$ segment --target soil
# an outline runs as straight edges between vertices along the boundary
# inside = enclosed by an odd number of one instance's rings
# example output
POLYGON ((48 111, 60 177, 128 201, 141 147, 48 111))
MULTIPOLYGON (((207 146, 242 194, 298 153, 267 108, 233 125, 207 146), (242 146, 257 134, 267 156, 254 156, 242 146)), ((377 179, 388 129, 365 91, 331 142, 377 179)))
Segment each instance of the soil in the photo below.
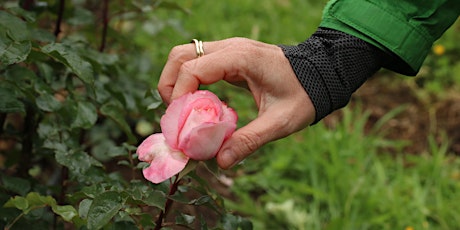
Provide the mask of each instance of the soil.
MULTIPOLYGON (((367 81, 353 96, 350 106, 360 106, 366 111, 370 112, 368 127, 372 127, 381 117, 399 107, 404 106, 402 112, 398 114, 383 125, 380 131, 385 134, 385 137, 392 140, 402 140, 408 143, 402 152, 412 154, 419 154, 428 152, 429 144, 428 138, 432 135, 438 144, 449 142, 448 153, 460 155, 460 91, 453 89, 447 90, 438 94, 429 93, 417 86, 414 80, 396 76, 378 75, 367 81)), ((329 122, 340 117, 340 110, 336 113, 331 115, 325 122, 329 122)))

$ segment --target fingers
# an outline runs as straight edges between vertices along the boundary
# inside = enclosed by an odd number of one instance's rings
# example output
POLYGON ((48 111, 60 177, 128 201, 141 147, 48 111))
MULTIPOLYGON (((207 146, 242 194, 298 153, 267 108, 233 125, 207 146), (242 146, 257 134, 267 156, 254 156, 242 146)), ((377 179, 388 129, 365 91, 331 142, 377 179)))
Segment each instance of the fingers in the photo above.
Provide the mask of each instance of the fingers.
POLYGON ((186 93, 195 91, 201 84, 211 84, 223 79, 227 80, 238 85, 246 86, 242 79, 232 79, 231 76, 237 76, 239 71, 247 65, 241 59, 249 53, 245 48, 247 43, 251 43, 249 39, 237 38, 226 39, 226 40, 211 42, 206 42, 203 44, 205 53, 204 56, 197 58, 196 52, 194 44, 187 44, 174 47, 169 54, 167 62, 161 74, 158 85, 158 89, 163 100, 168 103, 173 99, 178 97, 186 93))
MULTIPOLYGON (((195 46, 193 43, 175 46, 169 54, 167 63, 165 65, 161 74, 160 79, 158 85, 158 89, 162 98, 165 102, 170 103, 174 88, 177 84, 177 80, 180 72, 187 73, 182 68, 188 69, 187 66, 194 65, 187 62, 193 62, 198 60, 195 46)), ((207 42, 202 46, 205 46, 205 54, 207 55, 212 53, 215 49, 215 42, 207 42)))

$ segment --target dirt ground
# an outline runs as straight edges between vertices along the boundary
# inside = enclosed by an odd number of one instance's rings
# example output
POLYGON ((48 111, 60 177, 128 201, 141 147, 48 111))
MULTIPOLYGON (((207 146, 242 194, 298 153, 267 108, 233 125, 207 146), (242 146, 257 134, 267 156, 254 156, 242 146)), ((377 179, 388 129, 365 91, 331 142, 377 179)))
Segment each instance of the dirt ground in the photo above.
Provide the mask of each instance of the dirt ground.
MULTIPOLYGON (((383 125, 382 130, 387 138, 395 140, 405 140, 408 144, 404 148, 404 153, 419 154, 428 151, 428 138, 430 134, 434 135, 435 139, 439 143, 447 138, 449 142, 449 147, 448 152, 460 155, 460 92, 453 89, 447 90, 440 95, 434 95, 422 90, 412 81, 399 76, 385 75, 378 75, 370 79, 354 94, 349 106, 360 106, 365 110, 370 112, 368 127, 372 127, 381 117, 400 106, 404 106, 403 111, 387 122, 383 125)), ((340 118, 342 112, 338 111, 325 119, 325 123, 332 124, 340 118)))

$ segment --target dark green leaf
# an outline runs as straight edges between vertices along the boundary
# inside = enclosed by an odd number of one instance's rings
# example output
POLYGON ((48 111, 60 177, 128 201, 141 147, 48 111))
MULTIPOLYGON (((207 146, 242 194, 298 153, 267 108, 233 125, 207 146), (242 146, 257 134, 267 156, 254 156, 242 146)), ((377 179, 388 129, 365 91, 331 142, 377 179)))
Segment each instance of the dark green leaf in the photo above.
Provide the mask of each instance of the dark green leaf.
POLYGON ((166 201, 166 197, 165 194, 160 191, 156 190, 151 190, 143 200, 144 203, 150 206, 153 206, 159 208, 163 210, 166 201))
POLYGON ((96 160, 85 152, 77 150, 73 151, 69 151, 65 152, 61 151, 56 151, 56 153, 55 157, 57 162, 64 166, 68 167, 70 171, 71 172, 75 175, 81 175, 86 173, 91 166, 102 166, 100 162, 96 160))
POLYGON ((100 108, 100 112, 104 115, 110 118, 116 122, 125 133, 128 137, 129 142, 133 142, 132 143, 136 142, 136 140, 129 125, 125 119, 123 110, 122 106, 118 103, 117 103, 110 102, 105 104, 100 108))
POLYGON ((67 23, 77 26, 82 25, 86 25, 93 24, 94 22, 94 14, 90 11, 80 7, 77 7, 74 9, 73 16, 67 20, 67 23))
POLYGON ((54 112, 60 109, 62 106, 61 102, 58 101, 53 95, 49 94, 44 94, 36 98, 36 103, 38 108, 44 111, 49 112, 54 112))
POLYGON ((82 102, 78 102, 76 118, 75 119, 71 126, 73 128, 82 128, 87 129, 91 127, 96 123, 97 117, 97 112, 96 108, 92 103, 83 101, 82 102))
POLYGON ((251 230, 254 228, 253 227, 252 223, 248 220, 239 216, 235 216, 229 213, 225 214, 227 215, 224 215, 221 221, 222 221, 222 226, 224 230, 234 230, 238 229, 245 230, 251 230))
POLYGON ((68 46, 61 43, 53 43, 42 47, 42 51, 47 54, 56 59, 68 67, 84 82, 92 85, 94 82, 93 69, 90 63, 81 57, 72 49, 68 46))
POLYGON ((99 195, 95 197, 92 203, 88 212, 88 229, 99 229, 106 225, 118 212, 124 205, 125 199, 120 193, 113 191, 109 191, 99 195))
POLYGON ((8 65, 24 61, 27 57, 31 49, 31 43, 29 39, 29 35, 26 23, 18 18, 4 11, 0 11, 0 61, 4 64, 8 65))
POLYGON ((205 204, 210 202, 211 200, 212 202, 212 198, 208 195, 203 195, 205 196, 202 196, 196 199, 191 200, 189 203, 189 204, 193 205, 197 205, 197 206, 205 204))
POLYGON ((19 112, 25 112, 25 108, 23 103, 17 98, 16 98, 14 90, 12 88, 8 88, 5 86, 0 85, 0 112, 8 113, 19 112))
POLYGON ((23 196, 30 190, 31 186, 29 181, 21 178, 16 177, 12 177, 5 175, 3 175, 1 179, 2 179, 2 183, 4 188, 5 189, 12 192, 19 194, 23 196))

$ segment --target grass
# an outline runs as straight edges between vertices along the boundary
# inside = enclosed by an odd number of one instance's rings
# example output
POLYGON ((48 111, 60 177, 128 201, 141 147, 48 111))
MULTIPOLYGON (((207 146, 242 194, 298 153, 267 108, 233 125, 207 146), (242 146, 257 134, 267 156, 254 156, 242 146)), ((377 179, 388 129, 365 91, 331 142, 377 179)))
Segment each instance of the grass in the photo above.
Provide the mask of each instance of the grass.
MULTIPOLYGON (((448 136, 439 141, 429 137, 429 149, 417 155, 405 154, 401 147, 404 143, 396 141, 386 140, 378 127, 374 127, 372 132, 367 132, 365 127, 368 118, 365 110, 358 108, 346 108, 342 119, 332 128, 321 123, 282 140, 267 145, 237 168, 238 174, 232 189, 236 199, 226 201, 231 209, 249 216, 257 229, 460 229, 460 208, 457 204, 460 199, 460 159, 448 153, 447 148, 448 136)), ((319 23, 322 9, 326 1, 286 0, 237 0, 227 1, 177 0, 179 5, 191 11, 187 13, 156 10, 155 15, 164 25, 158 29, 147 27, 136 38, 140 44, 148 44, 150 56, 154 63, 164 63, 170 49, 176 45, 186 43, 193 37, 208 41, 240 36, 277 44, 294 44, 305 40, 316 28, 319 23)), ((222 83, 209 88, 227 100, 239 112, 241 126, 256 116, 254 104, 246 99, 251 96, 222 83)), ((458 35, 450 30, 445 37, 438 42, 451 50, 449 58, 458 55, 458 35)), ((161 64, 153 75, 159 76, 161 64)), ((383 117, 380 124, 385 123, 389 117, 383 117)), ((428 60, 437 60, 437 56, 431 56, 428 60)), ((443 65, 443 69, 449 69, 449 65, 443 65)))
POLYGON ((456 204, 460 197, 460 159, 446 153, 446 145, 439 146, 430 138, 431 151, 418 155, 391 154, 381 150, 389 146, 401 146, 398 142, 384 140, 378 133, 365 134, 364 127, 367 120, 366 114, 359 110, 345 109, 344 119, 332 130, 321 124, 269 145, 262 153, 246 161, 241 169, 245 174, 237 177, 233 189, 238 198, 236 202, 228 201, 234 210, 251 216, 257 229, 403 229, 410 226, 416 229, 456 229, 460 227, 460 207, 456 204))

